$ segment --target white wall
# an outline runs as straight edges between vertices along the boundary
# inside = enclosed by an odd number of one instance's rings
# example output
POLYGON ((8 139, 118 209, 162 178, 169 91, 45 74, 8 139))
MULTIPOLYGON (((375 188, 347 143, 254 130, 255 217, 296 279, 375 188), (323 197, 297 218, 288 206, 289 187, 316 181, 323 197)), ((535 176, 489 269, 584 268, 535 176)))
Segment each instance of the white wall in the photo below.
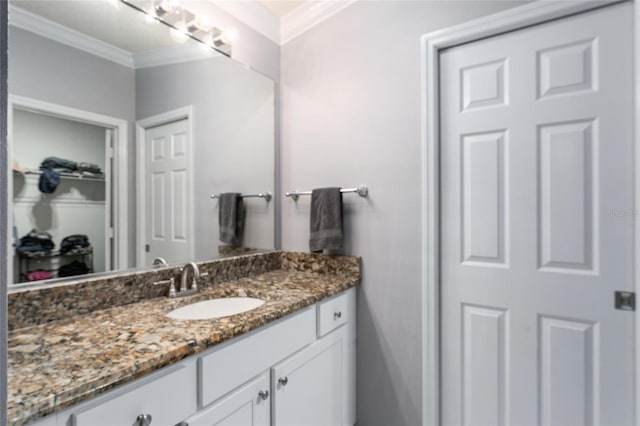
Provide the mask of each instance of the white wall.
MULTIPOLYGON (((39 175, 14 175, 13 193, 14 197, 14 215, 19 238, 34 228, 48 232, 52 235, 57 251, 63 238, 72 234, 87 234, 94 249, 93 268, 95 272, 105 271, 105 232, 106 220, 105 185, 104 181, 63 179, 53 194, 40 194, 38 187, 39 175)), ((43 159, 50 156, 55 156, 75 161, 96 164, 105 172, 105 129, 97 126, 21 110, 15 110, 13 114, 13 134, 12 159, 18 162, 20 167, 37 171, 43 159)), ((44 269, 54 268, 60 259, 41 262, 44 269)), ((14 279, 17 283, 18 269, 14 268, 14 279)), ((68 259, 63 262, 67 263, 75 259, 68 259)))
MULTIPOLYGON (((371 189, 367 200, 354 195, 344 195, 346 245, 343 253, 363 256, 363 279, 358 296, 357 402, 358 425, 417 426, 422 422, 422 344, 420 223, 421 193, 421 67, 420 36, 431 31, 512 7, 515 3, 474 1, 413 2, 407 1, 359 1, 283 46, 281 53, 281 136, 282 190, 304 190, 326 186, 352 187, 364 183, 371 189)), ((297 202, 285 200, 282 207, 282 249, 308 251, 309 201, 307 197, 297 202)))

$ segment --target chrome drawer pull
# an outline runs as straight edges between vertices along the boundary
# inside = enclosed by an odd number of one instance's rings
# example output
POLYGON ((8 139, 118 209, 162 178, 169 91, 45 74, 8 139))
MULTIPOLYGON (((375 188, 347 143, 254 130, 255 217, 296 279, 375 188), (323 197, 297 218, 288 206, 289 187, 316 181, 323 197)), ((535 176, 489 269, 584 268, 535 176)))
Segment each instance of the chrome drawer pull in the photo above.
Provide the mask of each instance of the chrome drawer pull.
POLYGON ((337 319, 341 318, 342 314, 341 311, 337 311, 339 312, 335 312, 334 315, 334 320, 337 319))
POLYGON ((288 383, 288 377, 281 377, 280 379, 279 377, 278 383, 282 386, 286 386, 288 383))
POLYGON ((267 400, 269 397, 269 391, 267 390, 261 390, 259 393, 259 397, 263 400, 267 400))

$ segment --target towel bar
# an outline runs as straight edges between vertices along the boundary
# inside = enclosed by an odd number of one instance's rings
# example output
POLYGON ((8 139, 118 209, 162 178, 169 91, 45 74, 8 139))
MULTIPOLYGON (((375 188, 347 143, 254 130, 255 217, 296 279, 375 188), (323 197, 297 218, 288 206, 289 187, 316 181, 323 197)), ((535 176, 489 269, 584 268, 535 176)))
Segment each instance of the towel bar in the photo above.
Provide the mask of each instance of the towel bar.
MULTIPOLYGON (((242 194, 242 198, 261 198, 266 199, 264 200, 268 202, 272 199, 272 195, 271 192, 264 192, 266 193, 248 194, 242 194)), ((218 199, 219 198, 219 194, 212 194, 211 193, 210 198, 214 199, 218 199)))
MULTIPOLYGON (((339 191, 342 193, 356 193, 362 197, 368 197, 368 187, 365 185, 361 185, 356 188, 343 188, 339 191)), ((311 195, 313 191, 297 191, 293 190, 295 191, 285 193, 285 196, 291 198, 295 201, 297 201, 301 195, 311 195)))

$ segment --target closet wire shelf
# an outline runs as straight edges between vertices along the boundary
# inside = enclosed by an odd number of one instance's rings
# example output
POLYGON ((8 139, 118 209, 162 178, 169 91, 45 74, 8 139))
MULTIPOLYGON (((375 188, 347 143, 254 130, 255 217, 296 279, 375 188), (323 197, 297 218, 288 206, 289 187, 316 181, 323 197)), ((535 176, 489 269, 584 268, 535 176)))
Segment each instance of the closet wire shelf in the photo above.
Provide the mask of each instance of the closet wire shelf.
MULTIPOLYGON (((59 172, 59 176, 65 179, 88 180, 101 181, 105 181, 105 177, 104 175, 76 173, 59 172)), ((20 173, 26 175, 42 175, 42 171, 38 170, 33 170, 15 171, 13 172, 20 173)))

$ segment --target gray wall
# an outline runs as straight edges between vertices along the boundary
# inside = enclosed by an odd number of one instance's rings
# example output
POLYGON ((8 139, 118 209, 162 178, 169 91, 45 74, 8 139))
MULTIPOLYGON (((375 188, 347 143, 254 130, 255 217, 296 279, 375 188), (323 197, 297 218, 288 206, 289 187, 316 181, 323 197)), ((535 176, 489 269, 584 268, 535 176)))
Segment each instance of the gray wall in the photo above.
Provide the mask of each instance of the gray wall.
POLYGON ((135 119, 135 79, 134 70, 107 60, 18 28, 10 27, 9 44, 10 59, 9 68, 9 93, 14 94, 132 121, 135 119))
MULTIPOLYGON (((364 183, 371 189, 367 200, 354 195, 344 195, 346 245, 343 253, 363 256, 363 279, 358 296, 357 403, 358 425, 419 425, 423 419, 422 402, 421 245, 421 65, 420 36, 431 31, 512 7, 514 3, 474 1, 419 2, 399 1, 369 2, 360 0, 281 48, 281 132, 282 190, 304 190, 326 186, 352 187, 364 183)), ((307 196, 296 202, 285 200, 282 207, 282 245, 285 250, 308 250, 309 200, 307 196)))
MULTIPOLYGON (((210 193, 231 192, 251 193, 274 192, 274 99, 275 89, 273 81, 224 57, 219 57, 177 64, 140 69, 136 73, 137 119, 141 119, 193 104, 194 112, 193 156, 194 162, 194 201, 196 257, 201 259, 210 258, 218 253, 218 202, 209 198, 210 193)), ((265 248, 274 248, 274 203, 255 198, 244 199, 246 213, 243 246, 265 248)))

